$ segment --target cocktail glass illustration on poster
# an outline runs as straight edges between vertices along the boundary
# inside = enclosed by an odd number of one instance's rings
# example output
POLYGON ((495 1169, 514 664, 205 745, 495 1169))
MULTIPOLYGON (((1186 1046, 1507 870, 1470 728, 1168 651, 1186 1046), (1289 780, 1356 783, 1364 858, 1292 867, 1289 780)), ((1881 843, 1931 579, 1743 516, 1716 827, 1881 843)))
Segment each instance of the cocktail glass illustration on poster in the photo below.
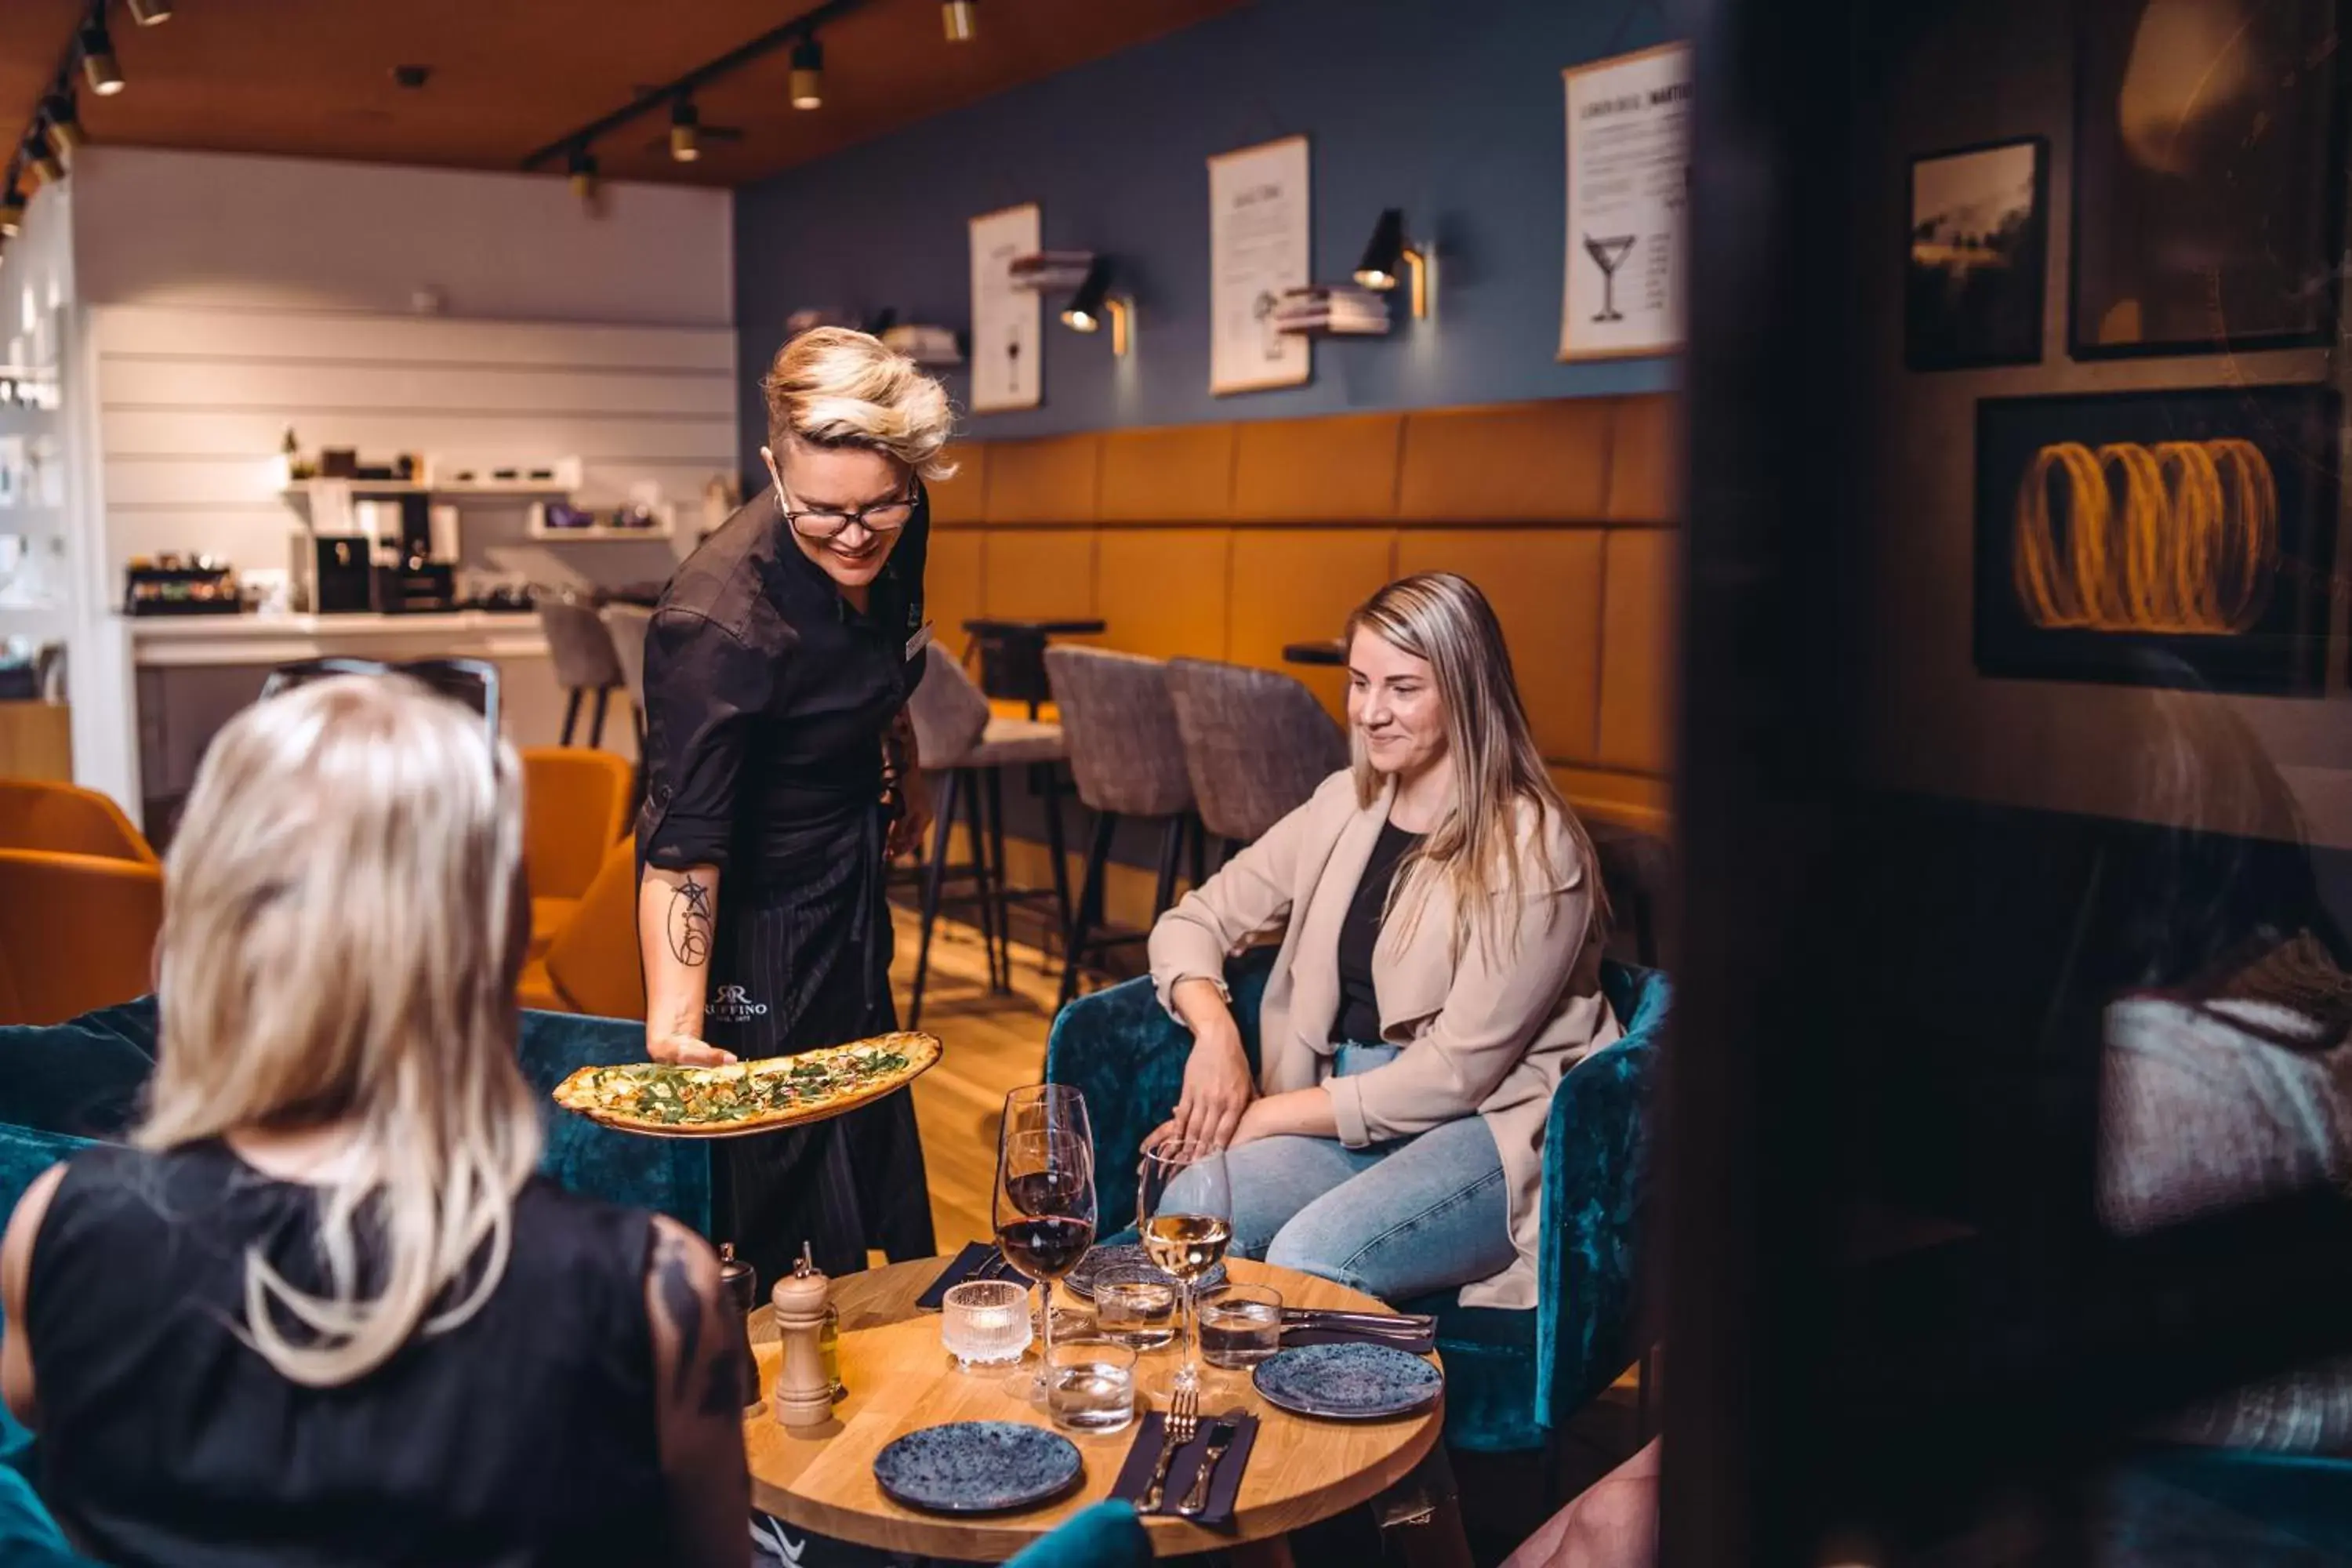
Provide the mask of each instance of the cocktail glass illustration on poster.
POLYGON ((2331 386, 2306 385, 1990 399, 1978 405, 1974 661, 1983 675, 2165 685, 2164 669, 2184 669, 2218 690, 2315 696, 2323 686, 2336 523, 2339 397, 2331 386))
POLYGON ((2046 143, 2036 137, 1925 156, 1912 162, 1906 300, 1905 363, 1916 371, 2039 362, 2042 353, 2047 234, 2046 143))
POLYGON ((1684 338, 1685 232, 1687 205, 1690 68, 1688 47, 1674 44, 1564 71, 1567 137, 1567 232, 1559 358, 1577 359, 1659 353, 1679 349, 1684 338))
POLYGON ((1036 293, 1012 282, 1011 263, 1041 249, 1041 208, 1031 203, 970 219, 971 313, 971 406, 974 413, 1034 407, 1042 402, 1042 301, 1036 293))
POLYGON ((2077 13, 2070 348, 2076 357, 2251 349, 2326 342, 2334 319, 2343 176, 2332 150, 2341 88, 2336 0, 2081 0, 2077 13))
POLYGON ((1286 290, 1307 286, 1311 280, 1309 162, 1308 141, 1300 135, 1210 158, 1212 331, 1211 388, 1217 395, 1305 383, 1312 373, 1309 340, 1278 331, 1275 309, 1286 290))

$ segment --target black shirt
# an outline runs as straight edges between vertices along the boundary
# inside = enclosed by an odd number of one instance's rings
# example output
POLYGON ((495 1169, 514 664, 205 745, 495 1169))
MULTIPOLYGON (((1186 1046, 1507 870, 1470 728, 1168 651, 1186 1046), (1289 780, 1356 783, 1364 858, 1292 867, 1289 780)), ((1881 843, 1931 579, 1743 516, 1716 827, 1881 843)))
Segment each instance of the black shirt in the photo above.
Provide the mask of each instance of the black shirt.
POLYGON ((877 801, 882 792, 882 737, 923 672, 923 567, 928 534, 928 499, 918 486, 916 510, 859 614, 791 536, 772 487, 741 508, 677 571, 648 626, 645 656, 646 799, 639 827, 639 854, 647 863, 670 869, 702 864, 757 871, 775 830, 808 825, 877 801))
MULTIPOLYGON (((34 1241, 24 1325, 39 1393, 43 1494, 79 1548, 108 1563, 188 1568, 392 1563, 564 1568, 585 1563, 656 1563, 676 1560, 658 1449, 652 1342, 643 1287, 653 1232, 649 1215, 586 1199, 535 1177, 516 1196, 509 1258, 498 1285, 463 1324, 414 1339, 377 1370, 337 1388, 311 1389, 286 1379, 240 1337, 248 1247, 304 1289, 320 1289, 317 1189, 264 1177, 216 1142, 157 1154, 103 1144, 73 1157, 34 1241)), ((361 1273, 382 1273, 362 1224, 361 1273)))
POLYGON ((1341 1005, 1331 1038, 1337 1043, 1378 1043, 1382 1039, 1381 1013, 1373 984, 1372 965, 1387 902, 1399 863, 1424 837, 1385 822, 1349 906, 1339 937, 1338 956, 1341 1005))

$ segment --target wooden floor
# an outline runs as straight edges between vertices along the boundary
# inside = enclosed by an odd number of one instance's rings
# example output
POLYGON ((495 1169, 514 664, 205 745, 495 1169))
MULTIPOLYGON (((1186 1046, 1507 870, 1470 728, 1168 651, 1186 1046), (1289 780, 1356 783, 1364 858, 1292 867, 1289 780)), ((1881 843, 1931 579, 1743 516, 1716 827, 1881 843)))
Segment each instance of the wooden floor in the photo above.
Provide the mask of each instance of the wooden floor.
MULTIPOLYGON (((1037 951, 1016 943, 1013 952, 1013 994, 992 994, 985 984, 985 960, 977 930, 942 919, 935 933, 921 1026, 944 1041, 942 1060, 913 1086, 913 1094, 926 1160, 934 1223, 940 1250, 950 1254, 967 1240, 992 1236, 992 1205, 997 1141, 1003 1097, 1013 1088, 1043 1081, 1046 1038, 1059 983, 1058 973, 1041 974, 1037 951)), ((914 917, 898 910, 894 981, 901 1021, 907 1016, 919 931, 914 917)))

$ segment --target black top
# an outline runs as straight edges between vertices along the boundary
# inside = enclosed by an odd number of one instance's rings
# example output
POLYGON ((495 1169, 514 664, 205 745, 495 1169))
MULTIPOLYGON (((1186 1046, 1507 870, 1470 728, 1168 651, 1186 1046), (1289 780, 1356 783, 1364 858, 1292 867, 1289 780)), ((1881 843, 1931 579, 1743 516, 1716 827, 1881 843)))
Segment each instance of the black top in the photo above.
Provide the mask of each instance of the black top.
POLYGON ((1339 939, 1338 954, 1341 1005, 1331 1038, 1338 1043, 1376 1043, 1381 1040, 1381 1015, 1372 978, 1372 963, 1389 894, 1400 862, 1425 836, 1403 831, 1392 823, 1385 823, 1349 908, 1339 939))
POLYGON ((851 608, 831 578, 802 552, 784 523, 772 487, 739 510, 678 570, 648 626, 645 654, 646 801, 639 823, 639 853, 647 863, 673 869, 700 864, 755 870, 768 858, 772 831, 831 818, 877 801, 882 792, 882 736, 923 673, 923 571, 928 532, 928 498, 918 486, 916 510, 870 593, 867 613, 851 608))
POLYGON ((507 1269, 488 1300, 459 1327, 415 1340, 373 1373, 341 1387, 314 1391, 285 1379, 241 1339, 246 1248, 255 1247, 294 1284, 317 1289, 316 1189, 263 1177, 218 1142, 159 1154, 107 1145, 72 1159, 34 1242, 25 1324, 39 1395, 45 1497, 80 1549, 112 1564, 373 1564, 522 1565, 670 1562, 644 1285, 652 1233, 649 1215, 585 1199, 536 1178, 517 1197, 507 1269))

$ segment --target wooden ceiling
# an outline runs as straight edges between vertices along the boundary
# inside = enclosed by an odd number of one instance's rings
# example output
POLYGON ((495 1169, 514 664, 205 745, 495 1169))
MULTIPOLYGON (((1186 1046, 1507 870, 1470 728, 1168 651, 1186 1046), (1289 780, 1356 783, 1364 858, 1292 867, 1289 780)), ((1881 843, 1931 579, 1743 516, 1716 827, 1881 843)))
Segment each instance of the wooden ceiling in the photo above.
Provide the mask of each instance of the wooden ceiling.
MULTIPOLYGON (((137 27, 118 0, 108 15, 126 90, 107 99, 81 91, 79 113, 95 142, 512 171, 531 152, 813 7, 811 0, 180 0, 166 24, 137 27), (395 85, 394 66, 431 67, 421 90, 395 85)), ((789 60, 782 50, 697 93, 703 125, 741 129, 740 142, 709 139, 699 162, 679 165, 666 155, 667 119, 654 113, 612 132, 593 149, 605 177, 730 185, 743 184, 969 102, 1166 34, 1242 4, 1241 0, 978 0, 978 37, 960 45, 945 40, 939 0, 871 0, 824 28, 824 107, 796 112, 785 97, 789 60)), ((13 138, 30 119, 88 0, 0 0, 0 137, 13 138)))

